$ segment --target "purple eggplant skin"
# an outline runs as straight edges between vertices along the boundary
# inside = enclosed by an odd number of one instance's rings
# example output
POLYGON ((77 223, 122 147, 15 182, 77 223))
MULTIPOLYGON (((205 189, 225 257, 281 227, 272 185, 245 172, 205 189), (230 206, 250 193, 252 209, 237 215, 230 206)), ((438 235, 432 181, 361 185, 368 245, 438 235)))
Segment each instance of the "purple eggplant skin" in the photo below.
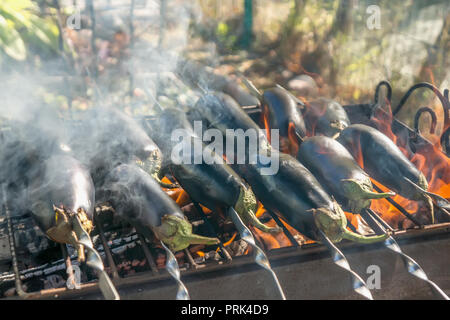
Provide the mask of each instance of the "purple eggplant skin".
MULTIPOLYGON (((194 151, 191 155, 187 163, 179 163, 169 162, 168 167, 173 176, 185 191, 189 194, 190 198, 210 209, 234 207, 245 223, 250 224, 265 232, 280 232, 281 228, 271 228, 266 226, 259 221, 255 215, 257 207, 257 202, 251 189, 247 187, 243 181, 238 175, 224 160, 221 155, 210 152, 211 161, 205 162, 204 158, 201 162, 195 162, 194 151)), ((171 134, 174 129, 184 129, 189 140, 189 147, 194 150, 194 140, 201 146, 201 151, 204 152, 208 150, 203 144, 201 140, 196 136, 192 127, 184 114, 172 109, 164 109, 155 120, 148 124, 148 133, 160 147, 164 155, 169 159, 176 142, 171 141, 171 134)))
MULTIPOLYGON (((170 162, 168 166, 169 170, 182 187, 190 196, 194 200, 213 210, 219 206, 225 207, 234 206, 238 200, 241 188, 245 187, 239 176, 226 164, 221 155, 211 154, 212 159, 212 163, 207 163, 203 160, 195 164, 193 151, 190 157, 186 163, 178 163, 170 162)), ((194 151, 194 140, 202 146, 202 152, 205 147, 199 137, 196 136, 192 127, 183 114, 176 110, 167 109, 160 113, 156 120, 149 127, 149 134, 163 151, 163 155, 170 155, 176 143, 171 141, 171 134, 174 129, 184 129, 188 137, 190 149, 194 151)))
POLYGON ((172 250, 177 251, 184 249, 191 244, 203 244, 212 245, 220 242, 215 238, 209 238, 197 235, 192 233, 192 226, 183 214, 177 204, 163 191, 158 183, 147 173, 136 165, 122 164, 111 171, 107 177, 102 188, 102 200, 106 201, 111 204, 118 216, 127 221, 135 227, 137 231, 141 233, 149 239, 152 239, 152 231, 157 238, 167 244, 172 250))
MULTIPOLYGON (((368 237, 358 235, 346 229, 347 219, 339 204, 330 197, 310 171, 289 154, 279 153, 279 171, 273 175, 261 175, 260 170, 270 159, 263 159, 265 155, 258 155, 259 161, 255 164, 235 165, 237 172, 243 176, 253 189, 257 197, 266 208, 284 217, 291 226, 312 240, 320 241, 319 230, 323 231, 332 242, 340 242, 343 238, 362 243, 370 243, 385 240, 387 235, 368 237)), ((273 149, 272 153, 277 152, 273 149)))
POLYGON ((375 193, 372 191, 373 187, 369 176, 357 163, 347 149, 334 139, 323 136, 316 136, 306 139, 300 146, 297 158, 314 175, 324 188, 328 194, 332 195, 345 210, 355 213, 359 213, 364 209, 370 207, 371 199, 379 199, 395 195, 392 193, 375 193))
POLYGON ((246 91, 237 83, 235 81, 229 80, 223 88, 222 91, 226 94, 230 95, 235 101, 239 103, 239 105, 243 107, 246 106, 257 106, 259 103, 258 99, 246 91))
POLYGON ((72 219, 77 216, 86 232, 90 233, 93 228, 92 220, 95 203, 95 194, 94 185, 88 170, 79 161, 72 157, 67 155, 58 155, 50 157, 41 164, 35 164, 39 167, 39 172, 32 180, 30 186, 30 194, 29 198, 31 211, 34 219, 42 231, 54 241, 62 243, 68 243, 73 245, 79 249, 79 260, 84 260, 83 248, 77 242, 77 236, 72 229, 72 219))
POLYGON ((430 210, 430 219, 433 224, 434 218, 433 206, 431 198, 405 179, 406 178, 424 190, 428 190, 428 183, 425 176, 417 169, 401 151, 392 140, 381 132, 369 126, 360 124, 356 124, 348 127, 342 131, 337 139, 341 144, 345 146, 355 159, 361 156, 364 170, 374 179, 403 197, 412 200, 424 200, 430 210))
POLYGON ((351 124, 345 109, 337 102, 329 99, 321 98, 310 102, 305 116, 307 125, 307 129, 315 135, 322 135, 330 137, 333 137, 351 124), (314 123, 315 127, 310 126, 314 123))
MULTIPOLYGON (((318 227, 333 241, 338 242, 345 237, 353 241, 366 242, 378 241, 381 239, 362 237, 347 230, 347 221, 344 213, 338 204, 330 199, 313 175, 303 165, 290 155, 281 153, 274 149, 268 143, 259 148, 255 158, 262 160, 252 164, 235 165, 231 167, 247 181, 258 199, 265 207, 286 217, 291 224, 301 232, 312 239, 318 240, 318 227), (279 169, 274 175, 262 175, 262 169, 274 165, 270 161, 279 161, 279 169)), ((227 107, 215 96, 208 95, 195 106, 200 119, 204 118, 214 127, 225 133, 227 129, 248 129, 258 127, 239 106, 233 107, 227 107), (239 113, 236 109, 241 110, 244 114, 239 113)))
POLYGON ((293 124, 295 130, 301 137, 305 137, 306 133, 306 129, 304 119, 293 98, 283 89, 277 87, 264 91, 262 97, 262 110, 263 114, 268 116, 268 118, 270 129, 278 129, 279 131, 280 137, 288 138, 290 133, 290 124, 293 124))

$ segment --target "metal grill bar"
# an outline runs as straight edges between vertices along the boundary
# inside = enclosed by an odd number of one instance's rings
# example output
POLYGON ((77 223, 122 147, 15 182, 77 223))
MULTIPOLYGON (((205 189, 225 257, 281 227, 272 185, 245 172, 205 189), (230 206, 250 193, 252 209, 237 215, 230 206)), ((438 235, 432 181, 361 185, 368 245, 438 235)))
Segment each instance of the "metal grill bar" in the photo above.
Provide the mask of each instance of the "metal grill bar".
POLYGON ((15 277, 15 285, 17 294, 21 297, 26 297, 27 293, 23 289, 21 280, 20 275, 16 253, 15 241, 14 236, 13 227, 7 201, 7 188, 5 183, 2 186, 3 204, 5 216, 7 221, 7 225, 8 237, 10 248, 12 259, 12 264, 15 277))
MULTIPOLYGON (((406 217, 418 226, 422 227, 422 224, 418 221, 408 212, 400 205, 396 202, 390 198, 385 198, 385 200, 389 202, 391 204, 397 209, 406 217)), ((374 189, 378 192, 381 193, 383 192, 379 187, 374 184, 373 185, 374 189)))
POLYGON ((98 228, 100 239, 101 239, 104 250, 108 263, 109 268, 111 268, 112 275, 113 279, 118 279, 119 277, 118 270, 109 247, 105 236, 104 233, 103 227, 98 219, 99 212, 102 210, 100 207, 96 207, 95 210, 94 222, 96 227, 98 228))
POLYGON ((278 226, 282 228, 284 233, 290 241, 294 247, 298 247, 299 245, 298 241, 296 240, 292 234, 287 228, 277 215, 273 212, 269 210, 266 209, 266 210, 271 216, 274 220, 278 226))
POLYGON ((219 254, 225 259, 229 262, 233 261, 231 256, 224 246, 222 241, 219 236, 220 236, 218 232, 211 223, 206 215, 203 211, 201 207, 198 202, 194 201, 193 200, 193 204, 197 211, 199 213, 207 227, 209 231, 211 236, 213 235, 219 239, 219 248, 220 246, 219 254))
POLYGON ((142 248, 147 261, 154 275, 160 274, 154 259, 147 245, 147 244, 146 240, 144 236, 138 233, 137 234, 142 248))

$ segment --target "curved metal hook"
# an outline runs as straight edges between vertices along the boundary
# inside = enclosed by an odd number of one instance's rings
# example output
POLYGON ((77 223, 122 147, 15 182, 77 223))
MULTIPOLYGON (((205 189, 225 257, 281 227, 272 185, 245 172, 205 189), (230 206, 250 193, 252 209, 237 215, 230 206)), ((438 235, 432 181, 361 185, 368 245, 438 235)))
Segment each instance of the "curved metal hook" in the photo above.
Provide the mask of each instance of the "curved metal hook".
POLYGON ((381 81, 377 86, 375 92, 374 99, 374 103, 377 104, 378 104, 378 102, 379 92, 382 86, 385 86, 387 89, 387 98, 390 104, 392 97, 392 87, 388 81, 381 81))
POLYGON ((414 127, 416 134, 420 134, 419 126, 420 122, 421 114, 426 113, 430 114, 431 118, 432 118, 430 130, 430 134, 434 134, 436 130, 437 124, 437 118, 436 114, 431 108, 427 107, 421 107, 417 112, 415 116, 414 123, 414 127))
POLYGON ((446 90, 447 94, 445 96, 441 94, 438 88, 431 84, 426 82, 422 82, 415 85, 410 88, 402 98, 397 106, 393 111, 394 116, 399 112, 408 99, 415 90, 421 88, 426 88, 432 91, 437 96, 440 101, 444 111, 444 124, 447 125, 450 121, 450 102, 448 98, 448 90, 446 90))

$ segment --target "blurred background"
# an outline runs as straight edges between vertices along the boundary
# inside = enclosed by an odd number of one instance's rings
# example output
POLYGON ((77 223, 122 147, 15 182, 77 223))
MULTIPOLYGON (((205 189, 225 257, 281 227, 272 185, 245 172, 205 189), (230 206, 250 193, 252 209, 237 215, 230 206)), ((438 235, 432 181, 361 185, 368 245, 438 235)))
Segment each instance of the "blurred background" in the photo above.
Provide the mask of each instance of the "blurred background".
MULTIPOLYGON (((393 101, 397 102, 404 93, 415 83, 424 81, 432 83, 442 90, 450 87, 450 4, 448 0, 416 0, 394 1, 342 0, 332 1, 290 0, 94 0, 0 0, 0 66, 2 113, 14 112, 19 104, 45 105, 64 117, 76 117, 76 113, 100 104, 114 104, 132 114, 150 113, 154 103, 181 105, 193 103, 197 94, 180 81, 177 72, 181 60, 197 61, 212 74, 226 76, 241 82, 240 74, 250 79, 258 88, 263 89, 279 83, 304 99, 312 95, 333 98, 342 104, 373 102, 375 86, 382 80, 389 80, 393 87, 393 101)), ((414 111, 423 106, 434 107, 439 116, 443 112, 431 93, 419 91, 404 107, 399 118, 411 126, 414 111)), ((198 84, 207 89, 212 80, 204 75, 198 84)))

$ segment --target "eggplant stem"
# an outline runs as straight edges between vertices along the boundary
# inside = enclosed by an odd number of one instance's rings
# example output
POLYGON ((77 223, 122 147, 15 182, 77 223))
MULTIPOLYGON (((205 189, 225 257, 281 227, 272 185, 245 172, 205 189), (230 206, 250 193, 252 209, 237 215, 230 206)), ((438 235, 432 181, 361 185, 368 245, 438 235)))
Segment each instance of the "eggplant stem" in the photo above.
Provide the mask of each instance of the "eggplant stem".
POLYGON ((217 238, 206 237, 195 234, 192 233, 192 226, 186 218, 182 218, 174 215, 167 215, 162 218, 161 225, 157 227, 152 228, 154 232, 158 239, 162 241, 169 246, 172 251, 178 251, 182 250, 186 248, 192 244, 196 244, 215 245, 220 243, 219 239, 217 238))
POLYGON ((366 236, 355 233, 347 229, 346 228, 344 232, 342 235, 343 238, 349 240, 359 243, 369 244, 378 242, 386 240, 390 235, 386 233, 382 235, 370 236, 366 236))
POLYGON ((367 185, 363 182, 352 179, 342 179, 341 181, 343 190, 346 194, 346 197, 353 200, 365 199, 369 200, 370 199, 381 199, 391 197, 396 195, 392 192, 380 193, 373 192, 371 189, 372 186, 367 185))
POLYGON ((257 202, 255 196, 250 188, 242 187, 240 193, 238 200, 234 207, 235 211, 238 213, 239 217, 243 220, 244 224, 253 226, 266 233, 275 234, 280 233, 283 229, 279 227, 270 227, 265 225, 256 217, 255 210, 257 206, 257 202))

